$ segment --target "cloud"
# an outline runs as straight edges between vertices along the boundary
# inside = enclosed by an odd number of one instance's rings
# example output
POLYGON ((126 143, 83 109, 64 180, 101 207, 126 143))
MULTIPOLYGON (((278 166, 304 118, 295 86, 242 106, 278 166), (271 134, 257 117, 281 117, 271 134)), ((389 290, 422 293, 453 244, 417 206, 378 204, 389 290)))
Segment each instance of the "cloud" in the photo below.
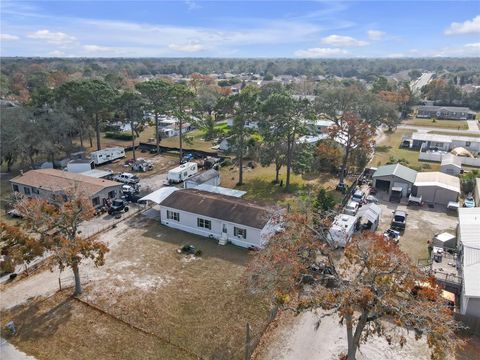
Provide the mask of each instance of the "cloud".
POLYGON ((349 36, 331 35, 329 36, 325 37, 320 41, 324 44, 327 44, 336 46, 353 47, 359 47, 363 46, 368 45, 368 42, 355 39, 349 36))
POLYGON ((176 51, 181 52, 193 53, 196 52, 204 50, 204 46, 202 46, 199 42, 193 41, 192 42, 180 44, 169 44, 168 47, 169 48, 176 51))
POLYGON ((302 50, 298 50, 293 53, 297 57, 305 58, 328 57, 340 57, 340 56, 349 54, 349 52, 343 49, 335 48, 308 48, 310 49, 302 50))
POLYGON ((385 35, 385 32, 376 30, 368 30, 367 32, 369 40, 378 40, 382 39, 385 35))
POLYGON ((479 33, 480 31, 480 15, 475 16, 472 20, 467 20, 462 23, 453 22, 445 31, 444 33, 447 35, 468 34, 473 33, 479 33))
POLYGON ((196 1, 192 0, 185 0, 184 2, 187 6, 189 10, 195 10, 201 8, 201 7, 196 1))
POLYGON ((5 41, 11 41, 18 40, 19 38, 18 36, 4 33, 0 33, 0 40, 5 41))
POLYGON ((471 43, 465 44, 465 47, 470 48, 479 49, 480 51, 480 42, 476 43, 471 43))
POLYGON ((35 32, 28 35, 29 38, 43 40, 47 41, 49 43, 62 45, 60 44, 68 44, 73 42, 77 39, 76 38, 65 33, 61 32, 52 32, 49 30, 45 29, 43 30, 39 30, 35 32))
POLYGON ((49 52, 48 55, 54 57, 65 57, 66 54, 64 52, 57 50, 56 50, 49 52))
POLYGON ((115 48, 103 46, 95 45, 83 45, 82 47, 85 52, 89 54, 99 54, 112 53, 117 54, 121 51, 120 50, 115 48))

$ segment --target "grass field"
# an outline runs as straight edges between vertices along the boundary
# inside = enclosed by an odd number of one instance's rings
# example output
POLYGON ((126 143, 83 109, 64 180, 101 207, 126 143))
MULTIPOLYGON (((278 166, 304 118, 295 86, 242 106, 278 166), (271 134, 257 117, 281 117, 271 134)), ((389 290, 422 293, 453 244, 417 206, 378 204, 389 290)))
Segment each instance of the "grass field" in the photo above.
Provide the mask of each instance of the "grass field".
MULTIPOLYGON (((241 186, 236 186, 238 179, 238 166, 230 166, 221 168, 221 186, 228 187, 248 191, 244 198, 266 204, 283 204, 290 203, 295 200, 297 195, 308 187, 311 187, 312 191, 317 191, 321 187, 330 191, 339 202, 342 198, 341 194, 334 190, 339 180, 330 174, 298 175, 291 173, 291 191, 286 193, 284 187, 272 183, 275 177, 275 171, 274 166, 264 167, 258 165, 253 169, 244 169, 244 184, 241 186)), ((286 169, 284 166, 280 172, 280 179, 285 184, 286 174, 286 169)))
POLYGON ((416 118, 403 122, 403 124, 419 126, 431 127, 435 127, 449 129, 464 130, 468 130, 468 125, 466 121, 448 120, 441 120, 427 119, 416 118))
POLYGON ((267 299, 253 294, 246 289, 242 280, 249 256, 248 250, 229 245, 220 247, 215 240, 196 236, 164 227, 155 220, 145 220, 136 224, 104 234, 117 242, 111 249, 104 267, 82 272, 89 280, 80 299, 86 303, 70 298, 71 291, 59 293, 46 300, 36 299, 1 314, 2 319, 13 319, 19 334, 8 339, 21 350, 40 359, 205 359, 242 359, 246 322, 250 324, 253 336, 258 335, 269 315, 270 310, 267 299), (202 251, 202 257, 192 258, 177 253, 177 249, 184 244, 191 244, 202 251))
POLYGON ((418 170, 422 169, 428 171, 428 170, 433 171, 440 169, 440 163, 418 161, 419 151, 415 150, 400 148, 400 144, 403 136, 411 133, 411 130, 403 130, 399 129, 391 133, 385 132, 385 138, 375 147, 375 155, 371 162, 371 166, 377 166, 385 164, 389 161, 391 157, 398 161, 402 160, 406 165, 418 170))

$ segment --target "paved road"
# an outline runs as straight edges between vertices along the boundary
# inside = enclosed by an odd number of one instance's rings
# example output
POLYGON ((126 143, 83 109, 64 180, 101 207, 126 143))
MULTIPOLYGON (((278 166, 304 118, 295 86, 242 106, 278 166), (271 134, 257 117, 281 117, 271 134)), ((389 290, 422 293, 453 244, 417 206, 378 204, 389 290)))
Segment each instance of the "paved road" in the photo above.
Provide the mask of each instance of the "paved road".
POLYGON ((419 78, 414 81, 412 81, 410 86, 412 90, 412 92, 417 93, 419 93, 422 87, 428 84, 434 74, 435 73, 423 73, 419 78))
POLYGON ((5 360, 33 360, 37 359, 32 356, 27 355, 24 353, 20 351, 13 345, 8 342, 4 339, 0 337, 0 359, 5 360))
POLYGON ((476 130, 476 131, 480 130, 478 126, 478 122, 475 120, 467 120, 467 125, 468 123, 469 130, 476 130))
POLYGON ((464 134, 466 132, 474 134, 478 134, 480 137, 480 130, 463 130, 451 129, 436 127, 426 127, 411 125, 399 125, 398 128, 401 129, 407 129, 416 130, 419 132, 426 132, 437 131, 453 133, 457 133, 460 135, 464 134))

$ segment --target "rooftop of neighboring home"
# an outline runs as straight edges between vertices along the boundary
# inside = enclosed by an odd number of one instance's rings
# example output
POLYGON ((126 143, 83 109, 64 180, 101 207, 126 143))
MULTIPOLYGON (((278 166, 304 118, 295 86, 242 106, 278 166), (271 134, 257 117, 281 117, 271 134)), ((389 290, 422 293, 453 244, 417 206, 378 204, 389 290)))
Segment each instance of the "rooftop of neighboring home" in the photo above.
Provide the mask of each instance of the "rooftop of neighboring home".
POLYGON ((461 192, 460 187, 460 180, 458 177, 447 174, 440 172, 418 172, 416 178, 414 185, 418 187, 427 186, 436 186, 459 193, 461 192))
POLYGON ((469 297, 480 297, 480 281, 478 281, 480 274, 480 207, 474 208, 459 208, 459 219, 458 234, 463 246, 463 268, 464 290, 464 294, 469 297))
POLYGON ((417 176, 417 171, 416 171, 398 163, 394 164, 385 165, 378 167, 373 176, 374 178, 379 177, 390 176, 392 175, 407 181, 411 183, 414 183, 417 176))
POLYGON ((271 217, 270 211, 266 208, 242 199, 230 196, 198 190, 194 188, 192 189, 183 189, 173 192, 161 201, 160 205, 171 208, 230 222, 244 225, 259 229, 263 229, 271 217))
POLYGON ((373 203, 369 203, 369 204, 364 205, 359 209, 357 213, 357 217, 362 219, 364 221, 369 221, 373 223, 378 220, 382 212, 380 206, 377 205, 373 203))
POLYGON ((219 172, 213 169, 210 169, 206 171, 195 175, 185 181, 191 182, 194 182, 198 184, 201 184, 219 176, 219 172))
POLYGON ((470 108, 466 107, 443 106, 434 106, 428 105, 426 106, 420 106, 419 105, 418 110, 429 111, 439 111, 458 112, 466 112, 470 113, 475 114, 470 108))
POLYGON ((480 138, 463 136, 451 135, 447 135, 435 134, 419 132, 416 132, 411 135, 411 140, 427 141, 431 141, 443 143, 450 143, 453 141, 476 142, 480 142, 480 138))
POLYGON ((442 157, 441 166, 450 165, 454 165, 460 168, 461 168, 462 162, 461 158, 449 153, 450 154, 446 154, 442 157))
POLYGON ((106 188, 121 186, 122 184, 112 181, 60 170, 52 169, 40 169, 36 170, 31 170, 10 180, 11 183, 29 186, 36 188, 54 192, 56 192, 76 190, 84 192, 88 195, 92 195, 106 188))

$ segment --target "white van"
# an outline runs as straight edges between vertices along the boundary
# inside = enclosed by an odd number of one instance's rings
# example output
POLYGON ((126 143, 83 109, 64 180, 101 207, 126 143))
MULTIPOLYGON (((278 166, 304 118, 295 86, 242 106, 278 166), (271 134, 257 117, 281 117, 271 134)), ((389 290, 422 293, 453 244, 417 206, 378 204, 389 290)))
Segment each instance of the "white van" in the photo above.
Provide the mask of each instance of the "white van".
POLYGON ((188 162, 186 163, 181 165, 169 171, 167 175, 167 181, 170 183, 179 183, 194 175, 198 172, 198 167, 197 163, 193 162, 188 162))

